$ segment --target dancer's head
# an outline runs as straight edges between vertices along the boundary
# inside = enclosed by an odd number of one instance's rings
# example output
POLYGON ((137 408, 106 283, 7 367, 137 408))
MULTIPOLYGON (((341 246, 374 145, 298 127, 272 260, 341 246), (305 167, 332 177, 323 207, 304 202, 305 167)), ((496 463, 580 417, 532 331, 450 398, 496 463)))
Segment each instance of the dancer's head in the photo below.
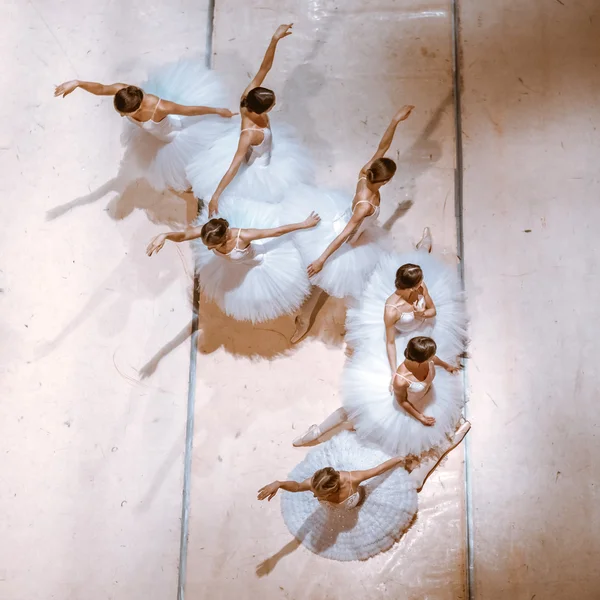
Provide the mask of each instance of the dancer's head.
POLYGON ((141 88, 134 86, 127 86, 117 92, 114 97, 114 108, 122 115, 130 115, 136 112, 141 107, 144 96, 144 92, 141 88))
POLYGON ((205 223, 201 230, 201 238, 204 244, 210 249, 218 248, 226 242, 227 238, 227 233, 229 228, 229 224, 227 220, 222 218, 214 218, 205 223))
POLYGON ((409 340, 404 353, 406 359, 412 361, 419 363, 423 363, 426 362, 435 356, 437 350, 437 346, 435 342, 432 338, 424 336, 418 336, 409 340))
POLYGON ((374 160, 370 165, 366 172, 367 179, 369 183, 380 186, 384 185, 389 182, 396 172, 397 167, 395 162, 391 159, 385 157, 374 160))
POLYGON ((240 106, 245 109, 256 114, 263 114, 268 112, 275 106, 276 100, 275 94, 272 90, 262 87, 256 87, 249 91, 247 95, 242 100, 240 106))
POLYGON ((395 280, 395 286, 397 291, 412 290, 420 286, 423 280, 423 273, 421 267, 414 264, 408 263, 403 265, 397 270, 395 280))
POLYGON ((311 479, 311 487, 315 497, 324 499, 338 492, 340 488, 340 473, 331 467, 325 467, 315 472, 311 479))

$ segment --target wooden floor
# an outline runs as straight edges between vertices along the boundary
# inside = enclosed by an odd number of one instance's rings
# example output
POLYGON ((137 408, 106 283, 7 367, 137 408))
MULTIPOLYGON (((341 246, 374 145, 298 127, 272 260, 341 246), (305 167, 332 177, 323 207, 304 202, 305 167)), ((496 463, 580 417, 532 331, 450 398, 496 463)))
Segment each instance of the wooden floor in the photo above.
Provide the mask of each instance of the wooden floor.
POLYGON ((281 43, 269 83, 279 98, 273 117, 293 122, 317 159, 319 183, 349 190, 396 109, 407 102, 418 107, 393 142, 399 173, 383 191, 382 216, 399 249, 408 246, 430 225, 436 248, 450 264, 462 260, 471 316, 471 346, 467 369, 468 415, 473 424, 466 448, 451 455, 421 492, 417 523, 394 549, 365 563, 343 564, 324 560, 295 545, 281 518, 278 501, 258 504, 255 491, 270 480, 285 476, 307 451, 290 446, 298 432, 339 406, 339 380, 344 360, 343 305, 329 299, 311 337, 290 349, 291 317, 254 328, 227 320, 211 306, 201 303, 197 357, 186 590, 186 599, 467 599, 488 600, 594 600, 598 597, 600 548, 599 455, 595 326, 599 316, 595 224, 600 218, 598 163, 600 148, 600 8, 594 1, 460 2, 461 103, 464 187, 461 203, 454 198, 456 161, 451 1, 391 0, 216 0, 213 20, 206 0, 111 2, 107 0, 7 0, 0 9, 3 25, 0 105, 6 126, 0 129, 0 217, 5 224, 0 242, 0 445, 3 458, 0 493, 0 597, 4 600, 164 600, 177 598, 192 303, 189 250, 168 248, 150 262, 143 251, 152 235, 187 217, 183 199, 158 196, 142 185, 124 189, 118 177, 121 123, 108 100, 77 92, 65 99, 53 99, 53 85, 70 78, 140 83, 151 66, 185 56, 203 57, 212 20, 212 63, 234 85, 233 107, 278 23, 294 22, 294 35, 281 43), (462 238, 457 238, 456 205, 461 208, 462 238))

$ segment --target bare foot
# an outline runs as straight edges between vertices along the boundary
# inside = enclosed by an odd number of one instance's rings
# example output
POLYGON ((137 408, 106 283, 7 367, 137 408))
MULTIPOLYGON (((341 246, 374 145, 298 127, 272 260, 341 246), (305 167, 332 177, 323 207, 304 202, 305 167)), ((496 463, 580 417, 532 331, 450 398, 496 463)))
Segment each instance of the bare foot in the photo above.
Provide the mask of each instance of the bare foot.
POLYGON ((416 245, 416 250, 424 250, 431 254, 432 248, 432 236, 429 227, 425 227, 422 236, 420 240, 416 245))

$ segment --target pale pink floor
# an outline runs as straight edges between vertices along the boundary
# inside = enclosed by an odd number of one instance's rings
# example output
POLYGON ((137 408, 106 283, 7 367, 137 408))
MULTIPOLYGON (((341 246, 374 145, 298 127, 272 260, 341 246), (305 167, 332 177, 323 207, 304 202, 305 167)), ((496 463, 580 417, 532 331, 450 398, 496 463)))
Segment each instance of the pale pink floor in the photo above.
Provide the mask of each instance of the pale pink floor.
MULTIPOLYGON (((109 102, 78 92, 64 100, 52 98, 53 85, 72 77, 140 82, 151 65, 205 51, 207 8, 203 2, 7 1, 1 6, 2 37, 0 157, 3 235, 0 240, 1 365, 0 596, 4 600, 155 599, 176 598, 191 314, 189 250, 171 247, 150 261, 143 252, 148 239, 175 221, 185 221, 186 207, 181 198, 157 196, 142 185, 117 194, 110 182, 118 172, 120 122, 109 102), (46 212, 69 202, 71 210, 46 212)), ((466 0, 462 4, 465 271, 472 318, 467 411, 473 423, 468 446, 474 562, 472 595, 482 599, 592 600, 598 596, 598 454, 594 328, 597 318, 595 223, 598 215, 600 11, 591 0, 482 3, 466 0)), ((278 498, 266 505, 255 501, 256 490, 271 479, 284 477, 307 451, 291 448, 292 437, 339 405, 339 379, 344 359, 342 303, 328 301, 312 337, 290 350, 291 318, 253 328, 229 321, 212 306, 201 304, 186 598, 226 599, 285 598, 299 600, 392 598, 450 600, 466 598, 467 526, 463 448, 451 455, 421 492, 417 523, 392 550, 365 563, 344 564, 320 559, 294 543, 281 518, 278 498)), ((381 220, 389 223, 399 248, 418 237, 426 224, 449 264, 456 262, 454 199, 455 151, 452 96, 450 4, 401 0, 216 2, 213 63, 242 91, 277 23, 294 21, 294 36, 283 41, 268 83, 279 94, 276 114, 294 122, 318 159, 320 182, 349 188, 398 105, 412 102, 418 109, 399 131, 394 147, 400 168, 392 185, 385 187, 381 220)))

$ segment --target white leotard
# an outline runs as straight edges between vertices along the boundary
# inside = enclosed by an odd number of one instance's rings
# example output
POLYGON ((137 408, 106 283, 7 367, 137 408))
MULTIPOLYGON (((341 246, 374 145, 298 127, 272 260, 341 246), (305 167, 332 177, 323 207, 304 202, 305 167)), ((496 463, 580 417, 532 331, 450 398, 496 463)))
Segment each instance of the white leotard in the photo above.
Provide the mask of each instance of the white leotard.
POLYGON ((426 307, 426 302, 423 295, 419 294, 417 300, 412 305, 414 310, 403 312, 398 304, 386 303, 385 306, 393 308, 399 311, 399 319, 395 322, 395 326, 399 331, 404 332, 411 331, 418 328, 424 321, 424 317, 415 317, 415 310, 423 311, 426 307))
POLYGON ((396 372, 394 376, 397 376, 409 383, 407 393, 409 401, 418 401, 426 395, 430 388, 435 376, 435 364, 430 360, 428 366, 429 368, 427 376, 424 381, 411 381, 408 377, 396 372))
POLYGON ((250 244, 245 248, 239 248, 239 244, 240 236, 242 229, 239 229, 236 238, 235 246, 230 252, 226 253, 222 253, 213 248, 213 252, 218 256, 234 262, 247 260, 251 260, 257 257, 252 244, 250 244))
POLYGON ((245 159, 248 165, 267 166, 270 164, 272 151, 272 133, 269 127, 263 128, 248 128, 240 130, 243 131, 261 131, 263 134, 263 139, 260 144, 250 146, 247 152, 245 159))
POLYGON ((151 118, 147 121, 142 122, 128 116, 129 121, 131 122, 156 138, 164 142, 169 142, 173 140, 182 128, 182 122, 180 117, 176 115, 168 115, 158 123, 153 120, 161 100, 159 99, 152 114, 151 118))

